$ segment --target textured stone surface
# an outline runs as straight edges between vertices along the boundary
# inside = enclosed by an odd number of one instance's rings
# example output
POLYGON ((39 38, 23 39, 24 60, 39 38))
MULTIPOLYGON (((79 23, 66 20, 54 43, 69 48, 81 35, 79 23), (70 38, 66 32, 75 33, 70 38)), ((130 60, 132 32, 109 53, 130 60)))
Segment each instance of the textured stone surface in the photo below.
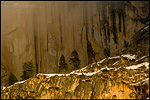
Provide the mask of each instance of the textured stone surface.
POLYGON ((149 20, 149 3, 145 1, 121 2, 116 1, 110 2, 97 1, 85 2, 80 2, 72 1, 74 2, 64 1, 60 2, 56 1, 46 1, 48 2, 40 1, 26 2, 8 1, 2 1, 2 5, 1 28, 1 66, 5 66, 8 72, 13 72, 19 80, 22 73, 22 65, 26 62, 32 59, 38 67, 38 72, 53 73, 58 72, 59 59, 62 53, 64 55, 68 64, 68 62, 72 51, 77 50, 81 63, 80 67, 84 66, 88 64, 87 47, 87 40, 91 42, 93 50, 96 52, 95 60, 97 61, 101 59, 101 58, 105 58, 104 51, 106 47, 110 49, 110 55, 113 56, 117 54, 120 54, 125 45, 125 40, 128 44, 130 41, 132 36, 144 26, 149 20))
MULTIPOLYGON (((50 74, 38 74, 35 78, 31 78, 23 82, 16 83, 11 86, 1 89, 1 98, 4 99, 23 99, 21 98, 28 99, 116 99, 145 99, 150 96, 149 95, 149 67, 146 63, 141 66, 137 65, 145 62, 142 58, 140 63, 137 63, 137 59, 133 60, 129 60, 124 57, 120 57, 116 58, 108 58, 103 61, 95 63, 84 68, 74 71, 69 74, 61 74, 63 75, 58 74, 54 75, 50 74), (133 65, 138 66, 140 67, 133 69, 128 69, 128 67, 133 65), (97 67, 98 71, 90 70, 94 69, 94 67, 97 67)), ((147 60, 146 60, 147 63, 149 61, 147 60)), ((132 68, 134 67, 129 67, 132 68)))

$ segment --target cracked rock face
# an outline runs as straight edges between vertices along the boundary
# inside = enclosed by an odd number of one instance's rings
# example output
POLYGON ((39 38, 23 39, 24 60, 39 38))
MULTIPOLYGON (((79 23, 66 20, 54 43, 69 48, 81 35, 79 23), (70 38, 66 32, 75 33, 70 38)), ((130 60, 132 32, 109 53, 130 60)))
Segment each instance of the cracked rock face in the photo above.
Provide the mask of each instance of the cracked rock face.
POLYGON ((1 89, 1 95, 2 99, 145 99, 150 96, 149 95, 149 65, 148 60, 143 60, 147 57, 143 57, 139 59, 134 58, 137 56, 126 54, 128 55, 123 55, 119 56, 106 58, 98 62, 93 63, 81 69, 72 72, 68 74, 38 74, 35 78, 31 78, 27 80, 16 83, 11 86, 7 87, 3 87, 3 89, 1 89), (93 70, 96 68, 98 70, 93 70))
MULTIPOLYGON (((128 2, 105 2, 101 1, 83 2, 78 2, 74 1, 72 2, 66 1, 60 2, 50 1, 46 2, 42 1, 38 2, 18 2, 11 1, 9 2, 2 1, 2 8, 1 37, 1 65, 7 67, 8 74, 11 70, 19 80, 23 72, 22 65, 32 59, 38 68, 38 72, 53 73, 57 73, 59 61, 61 54, 65 54, 64 55, 68 64, 70 56, 72 51, 77 50, 81 63, 80 67, 88 65, 88 59, 90 59, 87 54, 87 42, 90 42, 95 53, 96 53, 95 57, 94 62, 106 57, 104 53, 105 48, 110 48, 110 56, 114 56, 121 53, 122 49, 126 48, 126 44, 130 43, 131 37, 143 27, 149 20, 149 2, 144 1, 128 2)), ((68 68, 71 68, 70 64, 68 68)), ((3 79, 6 80, 6 77, 3 79)))

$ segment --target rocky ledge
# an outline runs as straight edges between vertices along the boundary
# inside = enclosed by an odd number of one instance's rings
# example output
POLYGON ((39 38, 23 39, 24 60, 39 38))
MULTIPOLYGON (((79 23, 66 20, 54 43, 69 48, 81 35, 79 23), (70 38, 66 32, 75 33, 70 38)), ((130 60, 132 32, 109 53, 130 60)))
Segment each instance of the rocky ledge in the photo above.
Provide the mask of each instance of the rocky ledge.
POLYGON ((145 56, 141 57, 143 58, 136 59, 136 55, 133 55, 126 54, 118 56, 113 57, 109 57, 101 60, 98 62, 93 63, 85 67, 67 74, 43 74, 41 73, 37 74, 35 78, 31 78, 27 80, 19 82, 16 83, 8 87, 2 87, 1 91, 1 95, 2 99, 145 99, 149 97, 149 58, 148 60, 149 55, 145 56))

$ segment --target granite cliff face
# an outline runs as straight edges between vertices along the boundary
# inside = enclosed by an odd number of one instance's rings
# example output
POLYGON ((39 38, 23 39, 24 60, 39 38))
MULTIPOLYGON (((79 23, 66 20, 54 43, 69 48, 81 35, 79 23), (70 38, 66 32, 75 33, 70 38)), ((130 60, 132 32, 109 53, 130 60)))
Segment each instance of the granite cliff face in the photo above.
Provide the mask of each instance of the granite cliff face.
POLYGON ((61 54, 65 54, 64 55, 68 64, 69 64, 69 59, 72 51, 77 50, 81 63, 80 67, 88 65, 89 60, 90 61, 94 62, 106 57, 104 51, 107 47, 110 52, 110 56, 114 56, 122 53, 122 52, 130 42, 132 37, 149 21, 149 2, 143 1, 121 2, 117 1, 109 2, 97 1, 83 2, 85 1, 80 2, 72 1, 74 2, 66 1, 59 2, 57 1, 51 1, 43 2, 45 1, 24 2, 26 1, 20 2, 13 1, 8 2, 4 1, 2 2, 1 31, 1 59, 2 79, 1 83, 5 83, 8 76, 11 71, 17 76, 18 80, 22 74, 22 65, 26 62, 32 59, 35 63, 37 67, 37 73, 57 73, 59 68, 58 67, 59 61, 61 54), (88 51, 89 45, 90 43, 96 55, 92 58, 88 56, 88 51))
POLYGON ((113 57, 109 57, 101 60, 98 62, 93 63, 81 69, 70 72, 72 73, 66 74, 44 74, 40 73, 34 78, 30 78, 27 80, 23 80, 25 81, 18 82, 8 87, 5 87, 1 88, 1 95, 2 99, 145 99, 149 97, 149 59, 149 55, 141 57, 142 58, 137 59, 135 55, 124 54, 124 55, 117 56, 113 57))

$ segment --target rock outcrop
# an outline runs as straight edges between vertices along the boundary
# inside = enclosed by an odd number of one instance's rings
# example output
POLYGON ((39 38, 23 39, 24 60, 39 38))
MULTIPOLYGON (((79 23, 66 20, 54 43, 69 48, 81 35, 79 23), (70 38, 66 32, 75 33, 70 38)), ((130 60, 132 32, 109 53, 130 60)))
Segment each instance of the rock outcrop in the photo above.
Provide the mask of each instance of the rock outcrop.
POLYGON ((2 1, 2 5, 1 28, 1 65, 3 69, 4 74, 2 74, 3 78, 1 82, 4 86, 8 76, 10 72, 13 72, 19 80, 23 72, 22 65, 26 62, 32 59, 37 67, 37 73, 57 73, 59 68, 58 67, 59 61, 61 54, 65 54, 64 55, 68 64, 70 56, 72 51, 76 50, 78 52, 81 63, 80 67, 88 65, 88 62, 90 58, 87 53, 90 43, 95 53, 93 57, 93 62, 98 61, 101 59, 106 57, 104 51, 107 47, 110 52, 110 56, 114 56, 122 53, 122 51, 131 40, 131 37, 143 27, 149 20, 149 1, 130 1, 126 2, 114 1, 111 2, 97 1, 86 2, 82 1, 78 2, 74 1, 73 2, 67 1, 58 2, 58 1, 37 1, 30 2, 24 1, 18 2, 20 1, 2 1))
POLYGON ((41 74, 43 73, 38 74, 35 78, 28 78, 30 79, 24 81, 18 82, 8 87, 3 87, 1 90, 1 98, 4 99, 145 99, 149 97, 149 61, 147 58, 150 56, 145 56, 139 59, 136 59, 136 56, 127 54, 128 55, 124 55, 118 56, 105 58, 98 62, 93 63, 81 69, 72 72, 68 74, 41 74))

